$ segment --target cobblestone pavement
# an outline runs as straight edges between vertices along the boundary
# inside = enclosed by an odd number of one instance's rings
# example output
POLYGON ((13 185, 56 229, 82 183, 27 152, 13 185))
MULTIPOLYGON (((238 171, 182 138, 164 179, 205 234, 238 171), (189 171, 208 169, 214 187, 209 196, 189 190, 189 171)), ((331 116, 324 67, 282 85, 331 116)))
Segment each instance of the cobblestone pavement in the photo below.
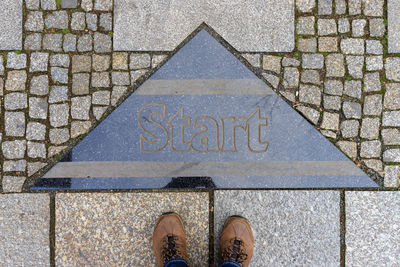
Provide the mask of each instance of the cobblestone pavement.
MULTIPOLYGON (((128 18, 133 6, 141 11, 147 8, 134 0, 0 0, 0 169, 0 261, 7 266, 38 266, 95 265, 99 263, 127 265, 139 262, 140 256, 147 255, 143 264, 151 265, 149 239, 155 217, 165 211, 172 209, 188 215, 185 225, 199 247, 189 253, 194 257, 206 257, 205 262, 193 262, 201 266, 214 262, 214 244, 225 216, 236 213, 249 217, 258 237, 254 266, 294 264, 312 266, 399 265, 400 181, 400 53, 399 42, 400 4, 398 0, 296 0, 275 1, 277 11, 269 14, 283 20, 263 21, 272 31, 284 22, 285 36, 265 45, 257 45, 264 39, 253 29, 261 26, 254 20, 262 15, 263 5, 253 7, 244 0, 230 1, 237 11, 242 4, 248 15, 227 12, 219 22, 214 13, 223 10, 228 1, 192 1, 205 8, 209 15, 196 14, 196 25, 185 24, 188 20, 182 10, 192 8, 172 0, 179 16, 154 13, 165 18, 147 17, 154 27, 168 27, 150 35, 160 47, 148 50, 146 42, 134 42, 123 31, 132 29, 133 21, 128 18), (30 193, 29 186, 40 178, 92 129, 101 121, 175 52, 175 48, 204 21, 210 25, 201 26, 231 43, 248 67, 264 79, 283 98, 383 188, 376 191, 344 190, 280 190, 228 191, 218 190, 168 193, 164 192, 94 193, 30 193), (144 238, 128 256, 123 251, 139 236, 144 238), (233 24, 237 17, 245 16, 233 24), (167 30, 175 34, 171 37, 167 30)), ((158 11, 165 7, 149 0, 142 2, 158 11)), ((144 27, 136 32, 144 37, 147 33, 144 27)), ((137 15, 140 24, 146 19, 137 15)))

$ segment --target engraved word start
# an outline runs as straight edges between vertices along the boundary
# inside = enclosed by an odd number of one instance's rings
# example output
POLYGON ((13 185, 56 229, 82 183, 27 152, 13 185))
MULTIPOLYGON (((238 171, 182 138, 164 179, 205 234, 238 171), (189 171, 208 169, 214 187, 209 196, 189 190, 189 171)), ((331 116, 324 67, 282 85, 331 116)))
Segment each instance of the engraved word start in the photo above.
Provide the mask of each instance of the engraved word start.
POLYGON ((140 128, 145 132, 140 135, 140 152, 157 152, 162 150, 169 144, 172 151, 177 152, 187 152, 191 151, 200 152, 238 152, 236 142, 238 129, 242 130, 246 137, 248 150, 255 153, 261 153, 266 151, 268 147, 268 142, 261 140, 262 132, 267 127, 267 118, 262 118, 260 112, 260 108, 258 108, 248 117, 223 117, 218 120, 210 116, 200 116, 193 119, 184 115, 184 107, 169 118, 166 118, 167 114, 166 105, 159 103, 151 103, 142 107, 139 112, 137 120, 140 128))

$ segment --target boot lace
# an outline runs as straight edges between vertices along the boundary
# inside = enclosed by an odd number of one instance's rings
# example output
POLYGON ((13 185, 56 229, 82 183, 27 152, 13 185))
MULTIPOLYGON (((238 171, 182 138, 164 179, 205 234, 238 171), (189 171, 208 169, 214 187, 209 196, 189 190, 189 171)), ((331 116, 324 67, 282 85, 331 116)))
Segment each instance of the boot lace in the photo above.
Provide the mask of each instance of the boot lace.
POLYGON ((230 245, 226 247, 226 249, 222 252, 222 256, 223 260, 230 260, 235 261, 241 264, 242 263, 247 260, 248 256, 245 252, 243 248, 243 241, 239 240, 235 238, 230 241, 230 245))
POLYGON ((177 236, 169 235, 163 239, 163 243, 161 251, 162 257, 163 257, 165 261, 170 259, 177 258, 182 258, 183 256, 180 250, 181 246, 180 245, 177 241, 178 241, 178 237, 177 236))

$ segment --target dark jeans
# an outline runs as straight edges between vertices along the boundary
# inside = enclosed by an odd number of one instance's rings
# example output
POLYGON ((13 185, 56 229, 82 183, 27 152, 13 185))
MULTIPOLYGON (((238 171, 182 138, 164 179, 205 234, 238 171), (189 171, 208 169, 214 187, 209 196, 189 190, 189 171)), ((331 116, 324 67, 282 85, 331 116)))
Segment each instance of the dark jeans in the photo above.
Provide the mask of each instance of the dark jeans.
MULTIPOLYGON (((182 258, 178 258, 176 259, 171 259, 164 263, 164 267, 187 267, 189 266, 187 262, 183 259, 182 258)), ((232 261, 225 261, 218 266, 220 267, 242 267, 239 263, 232 261)))

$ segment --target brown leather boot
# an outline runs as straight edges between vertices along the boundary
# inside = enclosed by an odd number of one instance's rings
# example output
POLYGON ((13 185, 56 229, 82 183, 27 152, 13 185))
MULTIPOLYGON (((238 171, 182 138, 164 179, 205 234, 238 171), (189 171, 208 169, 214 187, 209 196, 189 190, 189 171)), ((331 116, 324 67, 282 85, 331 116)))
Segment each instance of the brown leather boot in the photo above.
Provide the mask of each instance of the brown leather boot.
POLYGON ((252 230, 249 223, 245 218, 238 216, 232 216, 227 219, 224 226, 221 236, 220 241, 220 250, 219 254, 221 262, 225 260, 229 260, 236 261, 244 267, 248 266, 253 255, 254 241, 252 230))
POLYGON ((153 232, 153 249, 158 267, 162 267, 165 262, 170 259, 177 258, 182 258, 188 261, 186 249, 186 236, 184 230, 183 224, 178 214, 174 213, 166 213, 159 218, 153 232))

